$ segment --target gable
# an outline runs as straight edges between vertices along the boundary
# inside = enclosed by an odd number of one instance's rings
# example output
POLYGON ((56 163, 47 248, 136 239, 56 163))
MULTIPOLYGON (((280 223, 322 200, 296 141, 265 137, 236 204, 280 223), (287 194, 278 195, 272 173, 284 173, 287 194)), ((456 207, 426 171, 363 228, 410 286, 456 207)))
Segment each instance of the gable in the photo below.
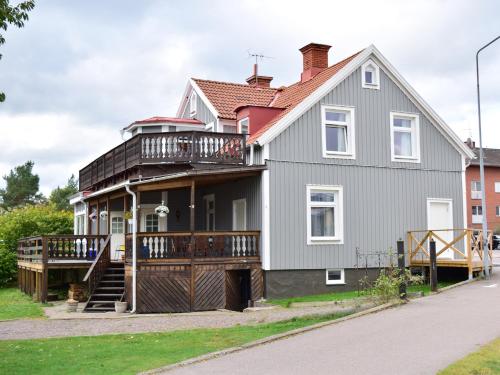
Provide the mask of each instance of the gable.
POLYGON ((269 143, 269 156, 271 160, 285 160, 309 163, 352 165, 371 167, 382 167, 461 171, 461 154, 434 125, 427 115, 417 107, 406 94, 382 68, 380 72, 380 90, 364 89, 361 82, 361 67, 358 67, 353 73, 328 92, 269 143), (353 108, 355 120, 355 158, 349 160, 323 157, 322 148, 322 132, 321 107, 326 105, 353 108), (391 157, 391 139, 390 112, 398 112, 418 114, 420 125, 420 148, 421 158, 420 163, 392 162, 391 157))
POLYGON ((431 122, 453 147, 463 155, 470 158, 475 158, 474 154, 449 127, 404 79, 376 48, 372 45, 358 54, 353 56, 340 70, 306 97, 298 104, 278 119, 265 128, 261 134, 256 134, 249 139, 249 143, 259 143, 261 146, 270 142, 315 104, 324 96, 358 69, 370 58, 375 59, 382 69, 405 94, 427 117, 431 122))

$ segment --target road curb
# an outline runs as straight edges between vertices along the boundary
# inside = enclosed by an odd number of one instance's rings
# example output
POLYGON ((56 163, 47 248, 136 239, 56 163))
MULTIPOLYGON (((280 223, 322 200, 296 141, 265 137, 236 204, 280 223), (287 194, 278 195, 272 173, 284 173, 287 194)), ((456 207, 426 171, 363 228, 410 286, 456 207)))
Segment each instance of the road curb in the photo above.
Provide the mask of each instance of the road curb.
POLYGON ((240 351, 276 341, 321 328, 327 326, 337 324, 349 320, 374 313, 404 304, 404 302, 398 301, 381 305, 365 310, 337 319, 323 322, 282 333, 276 335, 270 336, 235 347, 224 349, 219 351, 213 352, 173 364, 139 373, 141 375, 154 375, 164 373, 179 368, 205 361, 240 351))
POLYGON ((458 287, 474 282, 481 280, 481 278, 474 278, 470 280, 467 280, 450 285, 442 288, 439 288, 437 292, 431 292, 430 295, 436 294, 447 291, 454 288, 458 287))

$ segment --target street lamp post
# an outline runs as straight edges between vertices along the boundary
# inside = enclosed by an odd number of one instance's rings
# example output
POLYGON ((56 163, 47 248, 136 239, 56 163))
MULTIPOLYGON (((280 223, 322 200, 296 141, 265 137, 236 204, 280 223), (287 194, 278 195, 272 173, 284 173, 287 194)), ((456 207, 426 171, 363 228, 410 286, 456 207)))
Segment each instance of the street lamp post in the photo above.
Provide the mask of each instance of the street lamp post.
POLYGON ((485 278, 489 278, 489 270, 488 247, 487 220, 485 188, 484 163, 482 140, 481 114, 480 101, 479 65, 479 53, 499 39, 500 39, 500 35, 479 49, 476 54, 476 67, 477 89, 478 122, 479 128, 479 147, 480 169, 481 198, 482 204, 482 220, 483 242, 483 265, 485 278))

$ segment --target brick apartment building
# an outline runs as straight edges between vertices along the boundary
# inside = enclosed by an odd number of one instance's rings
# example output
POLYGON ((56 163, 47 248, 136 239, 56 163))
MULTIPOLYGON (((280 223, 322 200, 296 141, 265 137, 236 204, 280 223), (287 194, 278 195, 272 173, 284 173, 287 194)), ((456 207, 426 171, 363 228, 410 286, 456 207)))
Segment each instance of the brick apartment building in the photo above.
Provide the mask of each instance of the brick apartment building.
MULTIPOLYGON (((485 182, 486 201, 487 209, 486 215, 489 229, 494 230, 498 228, 500 231, 500 149, 484 148, 485 182)), ((482 222, 481 190, 479 160, 479 149, 475 147, 475 143, 469 139, 465 142, 476 154, 478 158, 471 160, 469 165, 466 170, 466 190, 467 204, 467 219, 468 227, 473 228, 481 228, 482 222)))

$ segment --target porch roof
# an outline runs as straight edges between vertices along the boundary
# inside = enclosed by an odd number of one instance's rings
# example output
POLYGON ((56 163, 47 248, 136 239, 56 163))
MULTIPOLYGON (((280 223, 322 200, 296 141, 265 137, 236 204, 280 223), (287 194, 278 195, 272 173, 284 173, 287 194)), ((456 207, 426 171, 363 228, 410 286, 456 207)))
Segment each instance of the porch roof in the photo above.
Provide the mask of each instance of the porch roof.
POLYGON ((133 187, 140 191, 185 187, 190 186, 191 180, 194 178, 196 182, 202 185, 209 184, 221 183, 244 177, 258 176, 262 171, 267 169, 266 165, 235 166, 231 165, 192 164, 193 168, 179 172, 142 179, 131 179, 123 182, 92 193, 85 196, 83 200, 87 200, 98 197, 104 194, 118 191, 124 189, 126 185, 133 187))

